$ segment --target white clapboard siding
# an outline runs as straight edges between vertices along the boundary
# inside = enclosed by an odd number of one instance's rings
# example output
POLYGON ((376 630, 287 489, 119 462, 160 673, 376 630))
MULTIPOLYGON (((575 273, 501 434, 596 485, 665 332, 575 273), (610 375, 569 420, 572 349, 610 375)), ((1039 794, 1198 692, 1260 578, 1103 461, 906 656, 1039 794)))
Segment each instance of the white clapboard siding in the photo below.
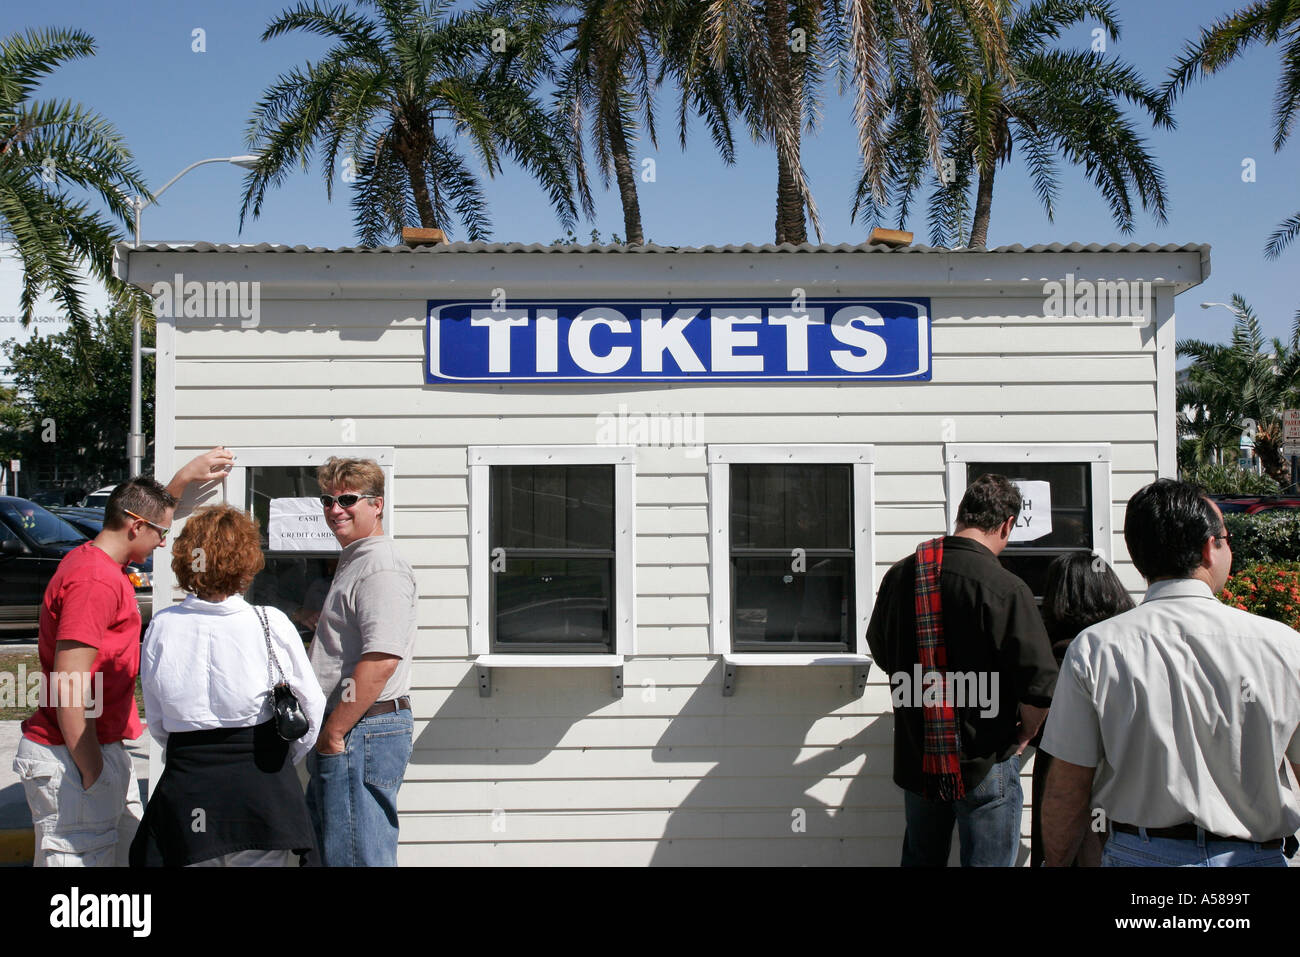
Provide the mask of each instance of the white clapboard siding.
MULTIPOLYGON (((373 258, 373 276, 348 255, 257 257, 151 253, 132 258, 132 280, 249 277, 260 268, 267 283, 256 328, 228 320, 180 319, 161 341, 175 387, 159 404, 176 462, 210 446, 347 448, 345 443, 393 450, 393 537, 416 570, 419 624, 411 690, 416 721, 415 748, 400 796, 402 865, 897 865, 904 826, 901 793, 892 782, 892 715, 887 677, 874 668, 859 699, 848 667, 741 667, 733 696, 723 696, 723 663, 711 653, 708 444, 868 444, 874 446, 874 578, 947 525, 944 443, 1107 443, 1110 450, 1112 528, 1122 529, 1125 500, 1158 472, 1159 389, 1172 396, 1172 321, 1159 336, 1154 323, 1046 318, 1039 275, 1143 275, 1200 281, 1186 255, 1043 254, 990 257, 989 275, 966 275, 975 259, 844 259, 723 257, 708 266, 697 257, 463 256, 373 258), (515 300, 579 296, 582 282, 597 276, 621 297, 667 289, 682 300, 742 289, 751 297, 807 283, 810 295, 930 295, 933 379, 909 383, 637 383, 424 385, 426 300, 485 297, 502 282, 515 300), (625 661, 623 696, 613 696, 609 669, 494 668, 491 697, 481 697, 470 645, 468 445, 636 444, 636 654, 625 661), (411 286, 417 268, 428 288, 411 286)), ((1117 530, 1109 544, 1124 584, 1141 588, 1117 530)), ((1027 861, 1030 814, 1025 811, 1021 863, 1027 861)), ((1028 804, 1031 761, 1021 769, 1028 804)))
MULTIPOLYGON (((186 365, 186 379, 180 389, 216 389, 240 385, 241 369, 250 368, 276 388, 353 387, 399 388, 422 384, 420 366, 412 366, 407 357, 356 358, 331 362, 326 370, 297 360, 236 356, 220 358, 194 356, 186 365)), ((997 384, 1010 383, 1109 382, 1154 383, 1155 367, 1151 355, 1089 355, 1037 356, 1033 362, 1007 365, 995 381, 984 355, 934 356, 933 381, 945 383, 997 384)), ((834 384, 829 388, 852 389, 852 385, 834 384)), ((707 395, 711 387, 701 389, 707 395)))

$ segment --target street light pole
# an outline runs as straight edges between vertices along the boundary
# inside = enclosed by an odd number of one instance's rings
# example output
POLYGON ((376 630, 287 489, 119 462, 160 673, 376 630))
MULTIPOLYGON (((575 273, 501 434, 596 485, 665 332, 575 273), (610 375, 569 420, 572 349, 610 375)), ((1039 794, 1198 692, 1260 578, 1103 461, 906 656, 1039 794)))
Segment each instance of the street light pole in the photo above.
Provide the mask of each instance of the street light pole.
MULTIPOLYGON (((142 396, 142 352, 141 343, 142 317, 141 309, 137 307, 133 311, 132 348, 132 384, 130 426, 127 441, 127 451, 130 476, 136 476, 142 473, 145 445, 145 437, 142 432, 141 414, 142 396)), ((134 197, 135 229, 134 249, 139 249, 141 242, 141 213, 146 206, 154 204, 165 191, 187 173, 199 166, 212 163, 231 163, 246 169, 252 169, 260 159, 260 155, 248 154, 239 156, 210 158, 192 163, 173 177, 147 201, 138 195, 134 197)))

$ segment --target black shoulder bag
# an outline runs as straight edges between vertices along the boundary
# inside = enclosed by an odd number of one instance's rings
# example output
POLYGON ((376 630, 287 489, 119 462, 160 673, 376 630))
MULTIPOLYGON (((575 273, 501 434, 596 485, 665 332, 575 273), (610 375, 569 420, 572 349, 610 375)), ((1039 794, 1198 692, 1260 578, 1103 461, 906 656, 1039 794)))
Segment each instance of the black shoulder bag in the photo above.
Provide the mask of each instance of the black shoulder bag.
POLYGON ((252 606, 262 626, 268 654, 268 679, 271 685, 274 721, 278 735, 286 741, 294 741, 306 734, 309 729, 309 723, 297 699, 285 678, 285 674, 273 650, 268 622, 265 610, 262 606, 252 606), (272 662, 281 675, 280 680, 276 683, 272 670, 272 662))

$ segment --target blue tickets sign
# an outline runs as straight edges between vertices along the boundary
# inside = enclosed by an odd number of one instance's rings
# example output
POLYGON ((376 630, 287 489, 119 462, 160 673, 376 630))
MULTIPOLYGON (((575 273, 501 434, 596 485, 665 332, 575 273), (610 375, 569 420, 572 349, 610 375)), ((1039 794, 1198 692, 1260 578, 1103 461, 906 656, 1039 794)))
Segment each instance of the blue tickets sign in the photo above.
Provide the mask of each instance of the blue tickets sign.
POLYGON ((858 299, 844 298, 809 298, 800 300, 570 301, 428 301, 425 382, 564 381, 651 381, 930 380, 931 371, 929 298, 858 299))

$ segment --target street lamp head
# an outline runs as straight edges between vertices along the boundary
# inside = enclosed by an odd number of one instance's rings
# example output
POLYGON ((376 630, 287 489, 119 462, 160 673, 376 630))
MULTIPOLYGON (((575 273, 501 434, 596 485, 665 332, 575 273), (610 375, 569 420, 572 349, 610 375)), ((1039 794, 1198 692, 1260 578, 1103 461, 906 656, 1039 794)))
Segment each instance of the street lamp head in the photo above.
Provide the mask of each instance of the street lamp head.
POLYGON ((233 164, 245 169, 254 169, 262 157, 260 154, 249 154, 231 157, 227 160, 233 164))

